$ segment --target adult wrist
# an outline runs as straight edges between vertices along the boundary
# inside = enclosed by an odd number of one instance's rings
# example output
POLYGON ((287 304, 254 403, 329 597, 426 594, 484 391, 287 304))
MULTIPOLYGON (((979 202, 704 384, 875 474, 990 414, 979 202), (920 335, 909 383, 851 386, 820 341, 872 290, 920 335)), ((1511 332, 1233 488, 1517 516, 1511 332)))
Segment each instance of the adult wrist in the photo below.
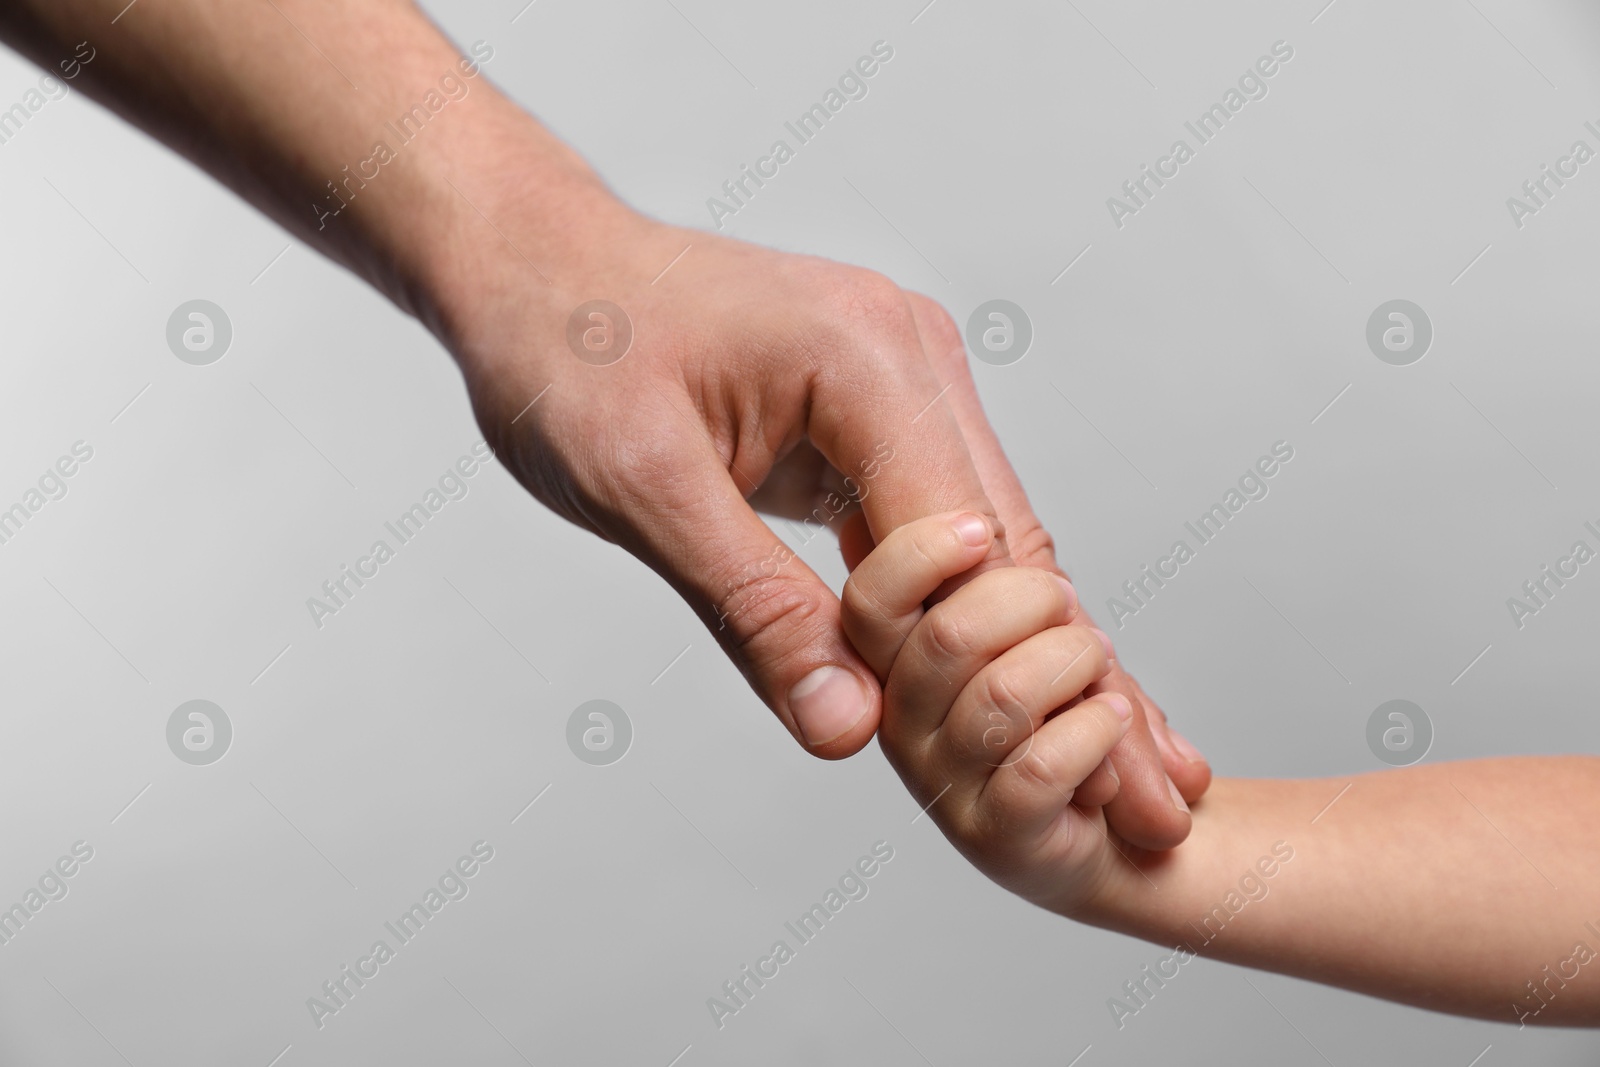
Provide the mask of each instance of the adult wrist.
POLYGON ((590 297, 585 285, 654 224, 621 202, 580 157, 507 99, 495 95, 421 161, 410 203, 399 205, 385 225, 395 233, 394 280, 397 302, 426 325, 469 371, 496 352, 534 348, 528 337, 515 344, 497 334, 497 324, 509 317, 526 323, 529 310, 565 318, 573 303, 590 297))

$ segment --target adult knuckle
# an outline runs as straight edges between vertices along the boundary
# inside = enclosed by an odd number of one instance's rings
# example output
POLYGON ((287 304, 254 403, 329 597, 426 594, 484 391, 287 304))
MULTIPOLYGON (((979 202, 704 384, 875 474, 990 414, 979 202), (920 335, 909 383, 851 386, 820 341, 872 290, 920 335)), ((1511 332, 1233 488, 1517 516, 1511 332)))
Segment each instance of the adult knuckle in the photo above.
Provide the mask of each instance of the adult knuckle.
POLYGON ((730 646, 737 651, 760 651, 772 654, 781 654, 790 650, 785 643, 800 644, 794 637, 818 611, 818 604, 808 587, 781 573, 754 577, 736 584, 723 605, 724 620, 728 625, 730 646))
POLYGON ((849 357, 846 365, 849 369, 893 372, 918 352, 916 326, 904 294, 893 281, 878 273, 849 267, 833 272, 820 283, 815 305, 819 319, 816 328, 826 347, 849 357))
POLYGON ((870 325, 903 324, 911 315, 904 291, 889 278, 875 271, 852 268, 840 273, 832 284, 832 294, 836 310, 846 317, 862 321, 870 325))
POLYGON ((919 293, 905 293, 905 299, 911 308, 917 324, 925 352, 944 378, 970 377, 970 366, 965 355, 965 341, 960 328, 948 311, 934 299, 919 293))
POLYGON ((1021 565, 1042 568, 1054 568, 1056 564, 1056 541, 1038 520, 1030 517, 1027 522, 1020 524, 1013 522, 1007 529, 1008 547, 1014 561, 1021 565))

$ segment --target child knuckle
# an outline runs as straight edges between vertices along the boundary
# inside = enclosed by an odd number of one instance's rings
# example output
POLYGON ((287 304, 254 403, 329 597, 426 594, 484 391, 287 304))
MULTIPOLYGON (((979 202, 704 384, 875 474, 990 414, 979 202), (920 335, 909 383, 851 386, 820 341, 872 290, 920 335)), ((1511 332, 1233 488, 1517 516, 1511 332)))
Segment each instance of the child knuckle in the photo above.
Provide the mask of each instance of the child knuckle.
POLYGON ((934 658, 948 662, 960 661, 969 656, 974 648, 975 635, 971 633, 971 626, 952 610, 941 610, 942 604, 929 611, 925 626, 926 642, 934 658))

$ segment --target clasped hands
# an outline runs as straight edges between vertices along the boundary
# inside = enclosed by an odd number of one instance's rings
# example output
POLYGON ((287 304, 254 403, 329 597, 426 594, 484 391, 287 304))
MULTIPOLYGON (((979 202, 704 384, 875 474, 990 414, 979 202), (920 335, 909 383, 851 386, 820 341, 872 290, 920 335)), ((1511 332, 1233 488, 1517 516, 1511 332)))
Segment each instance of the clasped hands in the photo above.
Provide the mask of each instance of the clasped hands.
MULTIPOLYGON (((1189 833, 1188 807, 1209 786, 1210 769, 1127 673, 1076 602, 1044 531, 982 410, 959 330, 941 306, 873 272, 663 224, 634 214, 597 188, 591 198, 580 186, 566 195, 582 241, 541 269, 480 235, 460 247, 474 285, 433 287, 444 294, 432 323, 462 364, 481 427, 503 462, 532 494, 563 516, 638 556, 673 585, 799 744, 823 759, 851 756, 876 734, 922 804, 942 787, 911 770, 898 719, 931 712, 933 704, 897 709, 908 653, 941 674, 945 707, 962 692, 970 657, 1000 652, 972 619, 1011 617, 1000 636, 1021 640, 1027 627, 1060 624, 1065 649, 1090 648, 1092 655, 1051 684, 1062 705, 1097 698, 1096 708, 1128 709, 1125 727, 1057 806, 1102 811, 1107 830, 1137 849, 1170 849, 1189 833), (900 531, 963 514, 975 538, 955 567, 887 580, 888 566, 857 572, 845 604, 757 515, 833 514, 843 496, 860 502, 835 524, 851 567, 891 551, 900 531), (597 298, 623 309, 634 336, 625 357, 610 363, 579 359, 563 344, 571 310, 597 298), (891 610, 890 633, 873 629, 871 613, 891 610), (1027 599, 1055 589, 1049 611, 1027 599), (891 655, 891 637, 918 651, 891 655)), ((473 191, 482 212, 515 227, 516 203, 473 191)), ((927 552, 927 530, 906 551, 927 552)), ((564 247, 542 232, 541 248, 564 247)), ((1000 763, 993 745, 981 758, 1000 763)))

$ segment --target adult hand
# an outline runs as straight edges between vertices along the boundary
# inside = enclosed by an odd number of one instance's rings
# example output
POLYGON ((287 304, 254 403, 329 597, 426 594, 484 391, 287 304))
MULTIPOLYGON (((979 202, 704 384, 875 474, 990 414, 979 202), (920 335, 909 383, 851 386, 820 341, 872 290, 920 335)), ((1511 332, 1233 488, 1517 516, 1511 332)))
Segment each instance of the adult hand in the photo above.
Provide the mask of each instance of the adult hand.
MULTIPOLYGON (((877 273, 661 224, 635 215, 599 191, 578 213, 587 237, 573 253, 541 262, 537 273, 486 226, 479 229, 472 286, 452 287, 441 332, 463 366, 482 429, 502 462, 536 497, 563 516, 630 551, 665 577, 693 608, 765 702, 808 750, 827 759, 850 755, 874 736, 880 711, 879 681, 844 637, 836 594, 758 517, 750 501, 795 514, 836 515, 847 501, 859 501, 871 529, 880 535, 916 517, 953 510, 977 511, 1002 530, 965 442, 962 424, 942 392, 948 382, 929 359, 907 294, 877 273), (568 339, 573 312, 598 299, 620 308, 580 313, 568 339)), ((464 174, 453 180, 515 244, 528 206, 464 174)), ((1009 563, 1002 535, 988 565, 1009 563)))
MULTIPOLYGON (((1005 520, 1031 562, 1049 553, 972 394, 957 332, 946 316, 874 273, 653 223, 624 208, 578 156, 481 78, 495 50, 479 41, 463 56, 412 5, 391 0, 283 0, 232 3, 220 18, 211 0, 175 0, 133 7, 120 0, 20 0, 0 7, 0 36, 50 68, 87 38, 106 39, 74 84, 184 152, 316 248, 359 273, 426 324, 459 358, 483 431, 524 485, 559 513, 632 551, 664 575, 703 618, 764 699, 808 750, 831 759, 859 750, 877 727, 878 682, 842 636, 837 598, 758 519, 747 501, 761 488, 821 487, 831 471, 871 485, 862 502, 869 533, 879 535, 915 517, 962 509, 1005 520), (622 306, 636 336, 618 363, 567 344, 572 312, 593 299, 622 306)), ((1132 842, 1158 848, 1181 840, 1188 822, 1153 786, 1163 778, 1147 729, 1131 730, 1114 826, 1132 842)), ((983 566, 1011 562, 1001 536, 983 566)))
MULTIPOLYGON (((1055 569, 1052 542, 1037 520, 979 405, 959 331, 942 308, 872 272, 652 222, 628 211, 600 191, 573 211, 586 240, 570 255, 534 268, 508 249, 519 241, 521 201, 459 183, 509 240, 481 228, 471 284, 447 301, 442 333, 463 365, 482 428, 502 460, 536 497, 572 521, 626 548, 664 576, 693 608, 798 742, 824 759, 847 756, 868 743, 882 711, 879 681, 843 636, 838 598, 758 517, 752 503, 783 514, 830 513, 859 498, 859 535, 869 539, 928 514, 968 509, 986 516, 998 535, 986 562, 965 577, 1013 561, 1055 569), (573 312, 596 299, 621 309, 579 319, 568 342, 573 312)), ((1123 839, 1146 848, 1168 848, 1186 836, 1190 817, 1168 781, 1192 799, 1204 791, 1210 773, 1203 761, 1186 759, 1168 738, 1164 718, 1120 668, 1101 685, 1125 693, 1138 709, 1135 725, 1111 758, 1120 787, 1106 814, 1123 839)))

